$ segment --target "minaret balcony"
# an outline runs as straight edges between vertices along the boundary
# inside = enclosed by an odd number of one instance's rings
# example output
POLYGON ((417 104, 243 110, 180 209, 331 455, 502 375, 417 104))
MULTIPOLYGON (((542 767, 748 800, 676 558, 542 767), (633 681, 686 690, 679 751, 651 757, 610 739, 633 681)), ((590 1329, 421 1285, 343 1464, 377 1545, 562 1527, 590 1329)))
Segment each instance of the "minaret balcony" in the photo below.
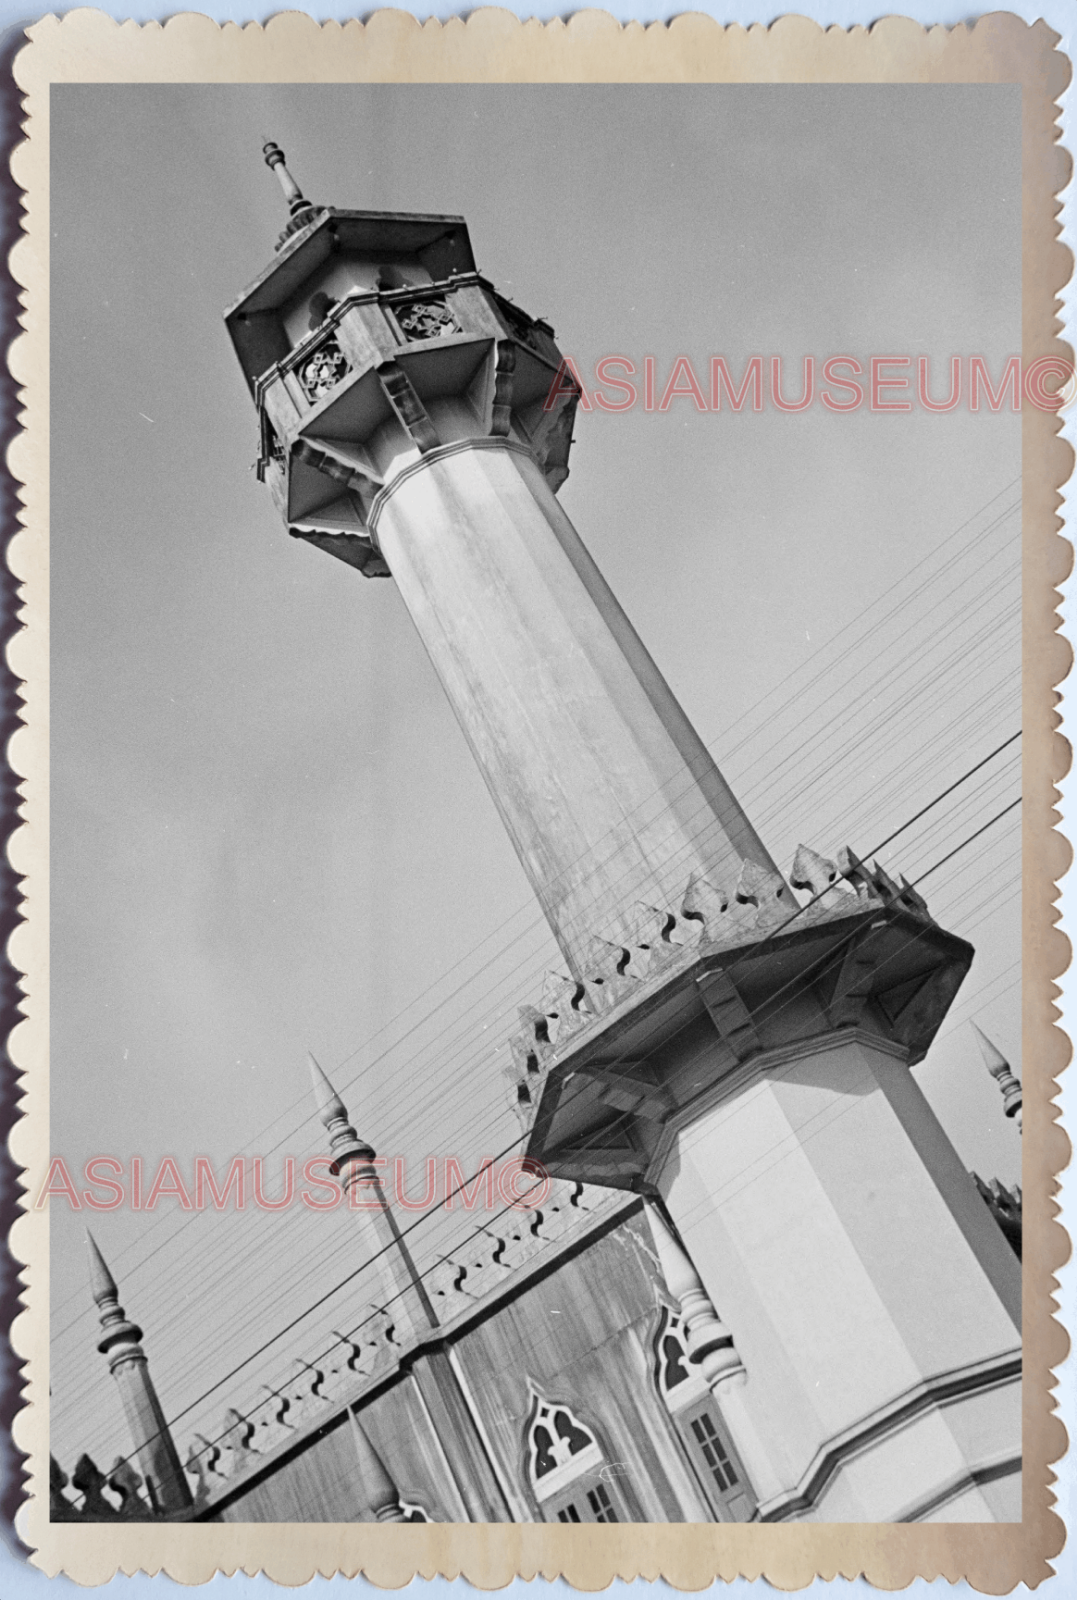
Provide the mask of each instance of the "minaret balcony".
POLYGON ((354 290, 326 308, 322 322, 254 381, 262 435, 257 470, 293 534, 322 545, 372 577, 388 573, 366 528, 373 498, 400 466, 439 446, 475 437, 507 436, 531 449, 555 491, 566 478, 573 406, 571 394, 545 409, 561 362, 550 328, 505 301, 477 272, 425 284, 354 290))
POLYGON ((858 1034, 894 1057, 895 1069, 906 1070, 923 1059, 973 959, 972 946, 936 925, 916 891, 893 884, 882 870, 869 870, 849 853, 855 893, 844 887, 790 916, 794 907, 733 902, 704 921, 655 917, 645 941, 619 951, 612 946, 584 979, 546 996, 541 1009, 527 1008, 523 1030, 512 1041, 513 1064, 506 1073, 518 1091, 518 1109, 527 1134, 526 1157, 556 1177, 646 1192, 671 1128, 717 1093, 736 1092, 752 1076, 835 1037, 858 1034))

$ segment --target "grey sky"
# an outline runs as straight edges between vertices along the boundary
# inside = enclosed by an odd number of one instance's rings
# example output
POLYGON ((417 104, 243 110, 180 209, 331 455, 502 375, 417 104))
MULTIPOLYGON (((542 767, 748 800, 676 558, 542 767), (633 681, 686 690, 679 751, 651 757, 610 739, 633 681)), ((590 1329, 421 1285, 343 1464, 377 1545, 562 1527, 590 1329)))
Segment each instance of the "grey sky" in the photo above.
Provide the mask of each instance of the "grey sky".
MULTIPOLYGON (((53 90, 53 1149, 78 1169, 91 1154, 193 1157, 319 1152, 324 1138, 306 1106, 305 1049, 340 1081, 359 1128, 385 1154, 455 1153, 466 1164, 515 1137, 498 1053, 507 1028, 557 960, 495 813, 391 582, 372 582, 286 536, 254 474, 255 418, 220 317, 270 257, 284 207, 258 146, 276 138, 309 198, 342 206, 464 213, 481 269, 527 310, 547 317, 587 378, 601 354, 655 355, 661 380, 675 358, 782 354, 793 394, 804 355, 929 354, 939 389, 950 354, 983 354, 993 370, 1020 348, 1020 94, 1008 88, 102 87, 53 90)), ((701 415, 681 400, 665 415, 581 415, 563 503, 780 864, 802 839, 823 852, 874 845, 1019 725, 1016 621, 1020 423, 1009 414, 701 415)), ((163 1204, 156 1218, 118 1210, 96 1223, 171 1415, 356 1263, 347 1217, 182 1218, 163 1204)), ((935 916, 977 944, 977 963, 919 1079, 967 1164, 1014 1181, 1020 1150, 966 1023, 974 1015, 1019 1066, 1017 827, 1012 817, 924 886, 935 916)), ((93 1351, 80 1231, 62 1201, 52 1206, 55 1438, 63 1459, 126 1447, 104 1362, 93 1351)), ((884 852, 896 871, 922 872, 1018 792, 1012 765, 884 852)), ((210 1420, 347 1318, 336 1304, 208 1406, 210 1420)))

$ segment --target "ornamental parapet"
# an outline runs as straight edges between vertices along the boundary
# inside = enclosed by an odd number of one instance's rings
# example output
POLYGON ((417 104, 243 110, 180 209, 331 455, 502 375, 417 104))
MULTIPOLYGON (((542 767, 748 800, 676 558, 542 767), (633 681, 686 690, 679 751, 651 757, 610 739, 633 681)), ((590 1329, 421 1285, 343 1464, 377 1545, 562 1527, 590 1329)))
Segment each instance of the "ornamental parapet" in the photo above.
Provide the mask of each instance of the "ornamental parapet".
POLYGON ((241 1482, 270 1469, 277 1459, 305 1446, 312 1436, 337 1423, 342 1413, 364 1401, 406 1368, 410 1357, 476 1315, 488 1315, 504 1295, 514 1293, 531 1274, 544 1270, 559 1251, 602 1225, 625 1206, 624 1195, 593 1190, 577 1182, 550 1182, 539 1203, 528 1209, 510 1210, 472 1234, 423 1275, 440 1326, 433 1335, 403 1339, 394 1323, 391 1308, 368 1307, 348 1333, 338 1332, 329 1348, 294 1359, 290 1370, 236 1406, 227 1407, 216 1427, 190 1437, 184 1464, 192 1486, 196 1517, 239 1489, 241 1482))
POLYGON ((556 1176, 645 1190, 646 1174, 658 1131, 669 1118, 749 1058, 783 1044, 794 1030, 802 1038, 852 1026, 868 1030, 897 1045, 910 1065, 921 1059, 972 959, 972 947, 937 927, 916 887, 844 849, 832 861, 801 845, 786 880, 746 860, 729 889, 695 874, 674 906, 639 905, 631 936, 621 945, 594 939, 594 961, 577 980, 551 973, 538 1005, 523 1007, 504 1070, 531 1159, 556 1176))

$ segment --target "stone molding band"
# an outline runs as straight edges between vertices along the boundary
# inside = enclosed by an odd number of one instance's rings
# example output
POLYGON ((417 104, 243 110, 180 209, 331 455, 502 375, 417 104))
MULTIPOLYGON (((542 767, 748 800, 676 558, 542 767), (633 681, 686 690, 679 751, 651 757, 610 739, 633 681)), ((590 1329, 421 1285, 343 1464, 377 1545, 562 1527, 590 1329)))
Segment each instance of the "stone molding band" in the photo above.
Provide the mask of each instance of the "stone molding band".
POLYGON ((396 489, 409 479, 432 464, 467 451, 493 450, 517 453, 534 462, 532 451, 526 446, 510 438, 484 436, 454 441, 434 448, 424 453, 404 468, 379 490, 372 503, 366 522, 370 537, 376 543, 377 523, 383 508, 396 489))
POLYGON ((976 1468, 965 1474, 956 1474, 930 1497, 896 1520, 908 1523, 926 1521, 938 1511, 962 1494, 1008 1476, 1019 1475, 1022 1470, 1022 1456, 1016 1455, 1003 1457, 976 1468))
MULTIPOLYGON (((932 1376, 822 1445, 795 1488, 759 1507, 760 1521, 781 1523, 817 1506, 827 1486, 845 1462, 888 1435, 900 1431, 927 1412, 971 1395, 1020 1381, 1022 1373, 1022 1353, 1012 1352, 932 1376)), ((1008 1460, 975 1470, 930 1497, 929 1505, 934 1507, 970 1485, 1003 1475, 1012 1464, 1008 1460)), ((899 1521, 915 1521, 925 1512, 922 1506, 895 1519, 899 1521)))

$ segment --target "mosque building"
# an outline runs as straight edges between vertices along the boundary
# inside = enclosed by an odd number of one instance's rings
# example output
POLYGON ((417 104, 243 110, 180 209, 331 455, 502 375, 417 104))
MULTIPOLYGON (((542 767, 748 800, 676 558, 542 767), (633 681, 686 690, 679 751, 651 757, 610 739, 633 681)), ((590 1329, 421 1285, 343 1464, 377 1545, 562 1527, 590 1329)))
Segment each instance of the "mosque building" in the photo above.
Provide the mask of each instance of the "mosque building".
MULTIPOLYGON (((365 1323, 250 1414, 229 1410, 216 1436, 174 1442, 140 1340, 97 1245, 91 1244, 92 1292, 102 1317, 98 1347, 122 1393, 132 1452, 105 1474, 85 1455, 70 1474, 53 1464, 53 1518, 303 1522, 1019 1521, 1021 1517, 1021 1196, 968 1173, 913 1078, 970 966, 972 946, 938 926, 918 890, 843 848, 831 858, 803 846, 783 876, 561 508, 578 391, 547 326, 510 303, 477 271, 463 218, 343 210, 306 201, 273 144, 266 145, 289 209, 274 259, 225 316, 262 430, 258 469, 289 532, 359 571, 396 582, 562 953, 567 976, 524 1010, 504 1068, 530 1170, 551 1180, 540 1203, 505 1215, 425 1274, 418 1272, 376 1173, 375 1153, 316 1062, 313 1083, 338 1183, 375 1199, 355 1217, 380 1285, 365 1323)), ((1019 1128, 1021 1086, 987 1039, 984 1058, 1019 1128)))

